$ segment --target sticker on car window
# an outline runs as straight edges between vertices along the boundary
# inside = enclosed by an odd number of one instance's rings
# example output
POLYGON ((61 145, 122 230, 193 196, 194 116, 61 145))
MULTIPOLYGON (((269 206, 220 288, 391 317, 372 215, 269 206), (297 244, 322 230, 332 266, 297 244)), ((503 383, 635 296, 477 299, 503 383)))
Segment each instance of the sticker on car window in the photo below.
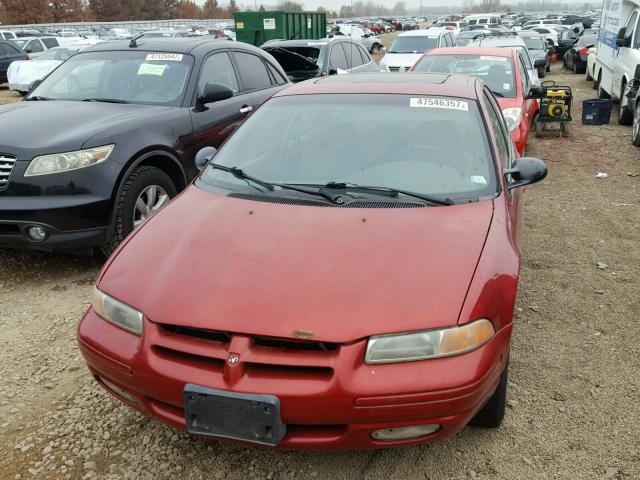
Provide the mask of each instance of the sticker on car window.
POLYGON ((511 86, 509 83, 503 83, 503 90, 510 90, 511 86))
POLYGON ((470 176, 470 181, 473 183, 478 184, 487 185, 488 183, 487 179, 483 176, 479 175, 474 175, 470 176))
POLYGON ((145 57, 147 61, 175 61, 180 62, 183 58, 183 54, 161 53, 157 53, 155 54, 149 54, 145 57))
POLYGON ((507 62, 508 60, 509 59, 505 57, 493 56, 480 56, 481 61, 482 60, 486 60, 503 62, 507 62))
POLYGON ((137 75, 149 75, 162 76, 168 65, 163 65, 144 63, 140 65, 138 70, 137 75))
POLYGON ((439 98, 429 97, 427 98, 410 98, 410 108, 431 108, 446 109, 464 111, 469 111, 468 102, 460 100, 445 98, 439 98))

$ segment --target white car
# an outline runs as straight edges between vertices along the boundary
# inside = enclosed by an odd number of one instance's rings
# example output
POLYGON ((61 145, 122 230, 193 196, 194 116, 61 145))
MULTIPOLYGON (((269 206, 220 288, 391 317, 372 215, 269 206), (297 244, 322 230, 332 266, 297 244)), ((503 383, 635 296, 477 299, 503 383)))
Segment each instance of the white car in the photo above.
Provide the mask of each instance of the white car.
POLYGON ((595 84, 595 79, 594 77, 596 61, 597 53, 597 47, 591 47, 588 51, 588 56, 586 72, 586 80, 589 81, 594 80, 594 86, 595 84))
POLYGON ((7 73, 9 88, 22 94, 26 94, 29 90, 29 86, 35 81, 43 78, 69 57, 92 45, 93 44, 79 44, 71 46, 53 48, 48 50, 35 60, 27 60, 15 61, 10 64, 7 73))
POLYGON ((6 30, 0 30, 0 40, 14 40, 18 38, 14 32, 6 30))
POLYGON ((403 72, 408 71, 425 52, 432 49, 453 46, 454 42, 453 32, 437 27, 423 30, 415 30, 403 32, 398 34, 386 51, 385 55, 380 62, 380 66, 392 72, 403 72))
POLYGON ((545 40, 550 39, 553 41, 554 47, 558 47, 558 41, 559 33, 557 29, 551 26, 544 25, 546 26, 532 26, 523 28, 522 30, 529 30, 534 31, 540 34, 545 40))
POLYGON ((12 41, 21 48, 29 55, 31 59, 36 59, 49 49, 60 46, 59 38, 53 37, 21 37, 12 41))
POLYGON ((336 24, 339 29, 339 34, 350 37, 357 42, 361 43, 370 53, 378 53, 383 47, 383 43, 377 36, 367 33, 363 26, 359 24, 336 24))

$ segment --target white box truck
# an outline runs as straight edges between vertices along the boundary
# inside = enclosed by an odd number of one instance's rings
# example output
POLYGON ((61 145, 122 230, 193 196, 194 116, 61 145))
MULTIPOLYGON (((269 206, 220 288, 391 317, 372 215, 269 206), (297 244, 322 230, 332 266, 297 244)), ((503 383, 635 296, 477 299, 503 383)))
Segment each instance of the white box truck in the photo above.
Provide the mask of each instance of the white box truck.
POLYGON ((640 64, 640 28, 638 28, 638 21, 640 14, 640 0, 604 0, 594 73, 593 78, 600 98, 612 98, 620 101, 621 106, 618 118, 619 124, 630 125, 633 120, 633 108, 629 103, 629 96, 635 97, 635 91, 631 92, 636 67, 640 64))

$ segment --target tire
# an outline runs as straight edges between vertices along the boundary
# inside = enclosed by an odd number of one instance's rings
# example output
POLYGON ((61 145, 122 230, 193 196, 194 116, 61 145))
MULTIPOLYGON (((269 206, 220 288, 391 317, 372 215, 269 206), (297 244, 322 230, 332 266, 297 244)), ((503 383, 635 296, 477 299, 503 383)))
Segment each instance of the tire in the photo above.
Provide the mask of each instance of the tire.
POLYGON ((632 125, 634 118, 634 114, 633 110, 629 106, 629 101, 626 96, 627 92, 627 85, 625 82, 622 87, 620 98, 618 117, 618 123, 625 126, 632 125))
POLYGON ((538 72, 538 77, 540 78, 544 78, 546 74, 545 69, 539 69, 538 72))
POLYGON ((632 144, 637 147, 640 147, 640 102, 635 105, 635 112, 632 127, 632 144))
POLYGON ((610 95, 600 86, 598 88, 598 98, 603 99, 610 99, 610 95))
POLYGON ((600 72, 597 78, 597 80, 595 76, 594 75, 594 79, 592 87, 594 90, 598 90, 599 88, 600 83, 601 79, 601 72, 600 72))
MULTIPOLYGON (((136 219, 140 210, 136 206, 139 199, 148 207, 146 212, 147 216, 161 208, 171 199, 176 196, 177 192, 176 188, 168 175, 158 168, 150 166, 138 166, 133 171, 124 181, 120 194, 115 203, 115 209, 114 236, 109 243, 101 247, 102 253, 106 256, 110 256, 121 242, 138 226, 136 219), (152 187, 156 187, 156 200, 149 206, 150 197, 144 194, 152 187)), ((137 221, 143 222, 145 217, 137 221)))
POLYGON ((548 62, 545 69, 547 73, 551 72, 551 69, 550 62, 548 62))
POLYGON ((370 53, 372 54, 376 54, 380 52, 380 46, 379 44, 376 44, 372 45, 370 53))
POLYGON ((560 125, 560 132, 561 132, 560 136, 564 137, 568 137, 570 134, 570 130, 569 123, 567 122, 561 122, 560 125))
POLYGON ((591 74, 588 70, 588 68, 587 67, 585 74, 585 79, 586 81, 590 81, 594 79, 593 78, 591 74))
POLYGON ((499 384, 494 393, 482 409, 470 420, 469 424, 475 426, 485 428, 498 428, 501 424, 505 414, 508 383, 508 361, 501 375, 499 384))
POLYGON ((543 135, 543 126, 542 122, 538 121, 535 121, 534 130, 535 128, 535 134, 536 138, 541 138, 543 135))

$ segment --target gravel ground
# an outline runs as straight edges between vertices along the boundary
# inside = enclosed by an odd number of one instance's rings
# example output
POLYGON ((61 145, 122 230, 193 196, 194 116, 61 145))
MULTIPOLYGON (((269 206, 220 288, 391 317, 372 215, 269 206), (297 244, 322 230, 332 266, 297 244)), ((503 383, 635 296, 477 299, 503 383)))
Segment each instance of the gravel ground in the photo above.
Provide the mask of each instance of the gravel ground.
MULTIPOLYGON (((94 258, 32 252, 0 251, 0 479, 156 479, 169 478, 202 479, 290 478, 373 479, 640 479, 640 411, 637 406, 640 395, 639 323, 635 317, 640 309, 640 248, 640 151, 630 144, 630 128, 614 124, 596 127, 580 126, 580 100, 595 95, 583 77, 563 73, 558 64, 549 78, 571 85, 577 98, 570 138, 529 139, 528 154, 547 160, 551 174, 542 184, 527 189, 523 263, 511 358, 509 408, 502 428, 492 431, 470 428, 442 443, 378 451, 356 452, 284 452, 211 442, 191 437, 128 409, 100 389, 87 373, 74 340, 75 327, 89 301, 93 282, 102 262, 94 258), (608 179, 596 179, 597 172, 608 172, 608 179)), ((0 90, 0 103, 19 98, 0 90)))

